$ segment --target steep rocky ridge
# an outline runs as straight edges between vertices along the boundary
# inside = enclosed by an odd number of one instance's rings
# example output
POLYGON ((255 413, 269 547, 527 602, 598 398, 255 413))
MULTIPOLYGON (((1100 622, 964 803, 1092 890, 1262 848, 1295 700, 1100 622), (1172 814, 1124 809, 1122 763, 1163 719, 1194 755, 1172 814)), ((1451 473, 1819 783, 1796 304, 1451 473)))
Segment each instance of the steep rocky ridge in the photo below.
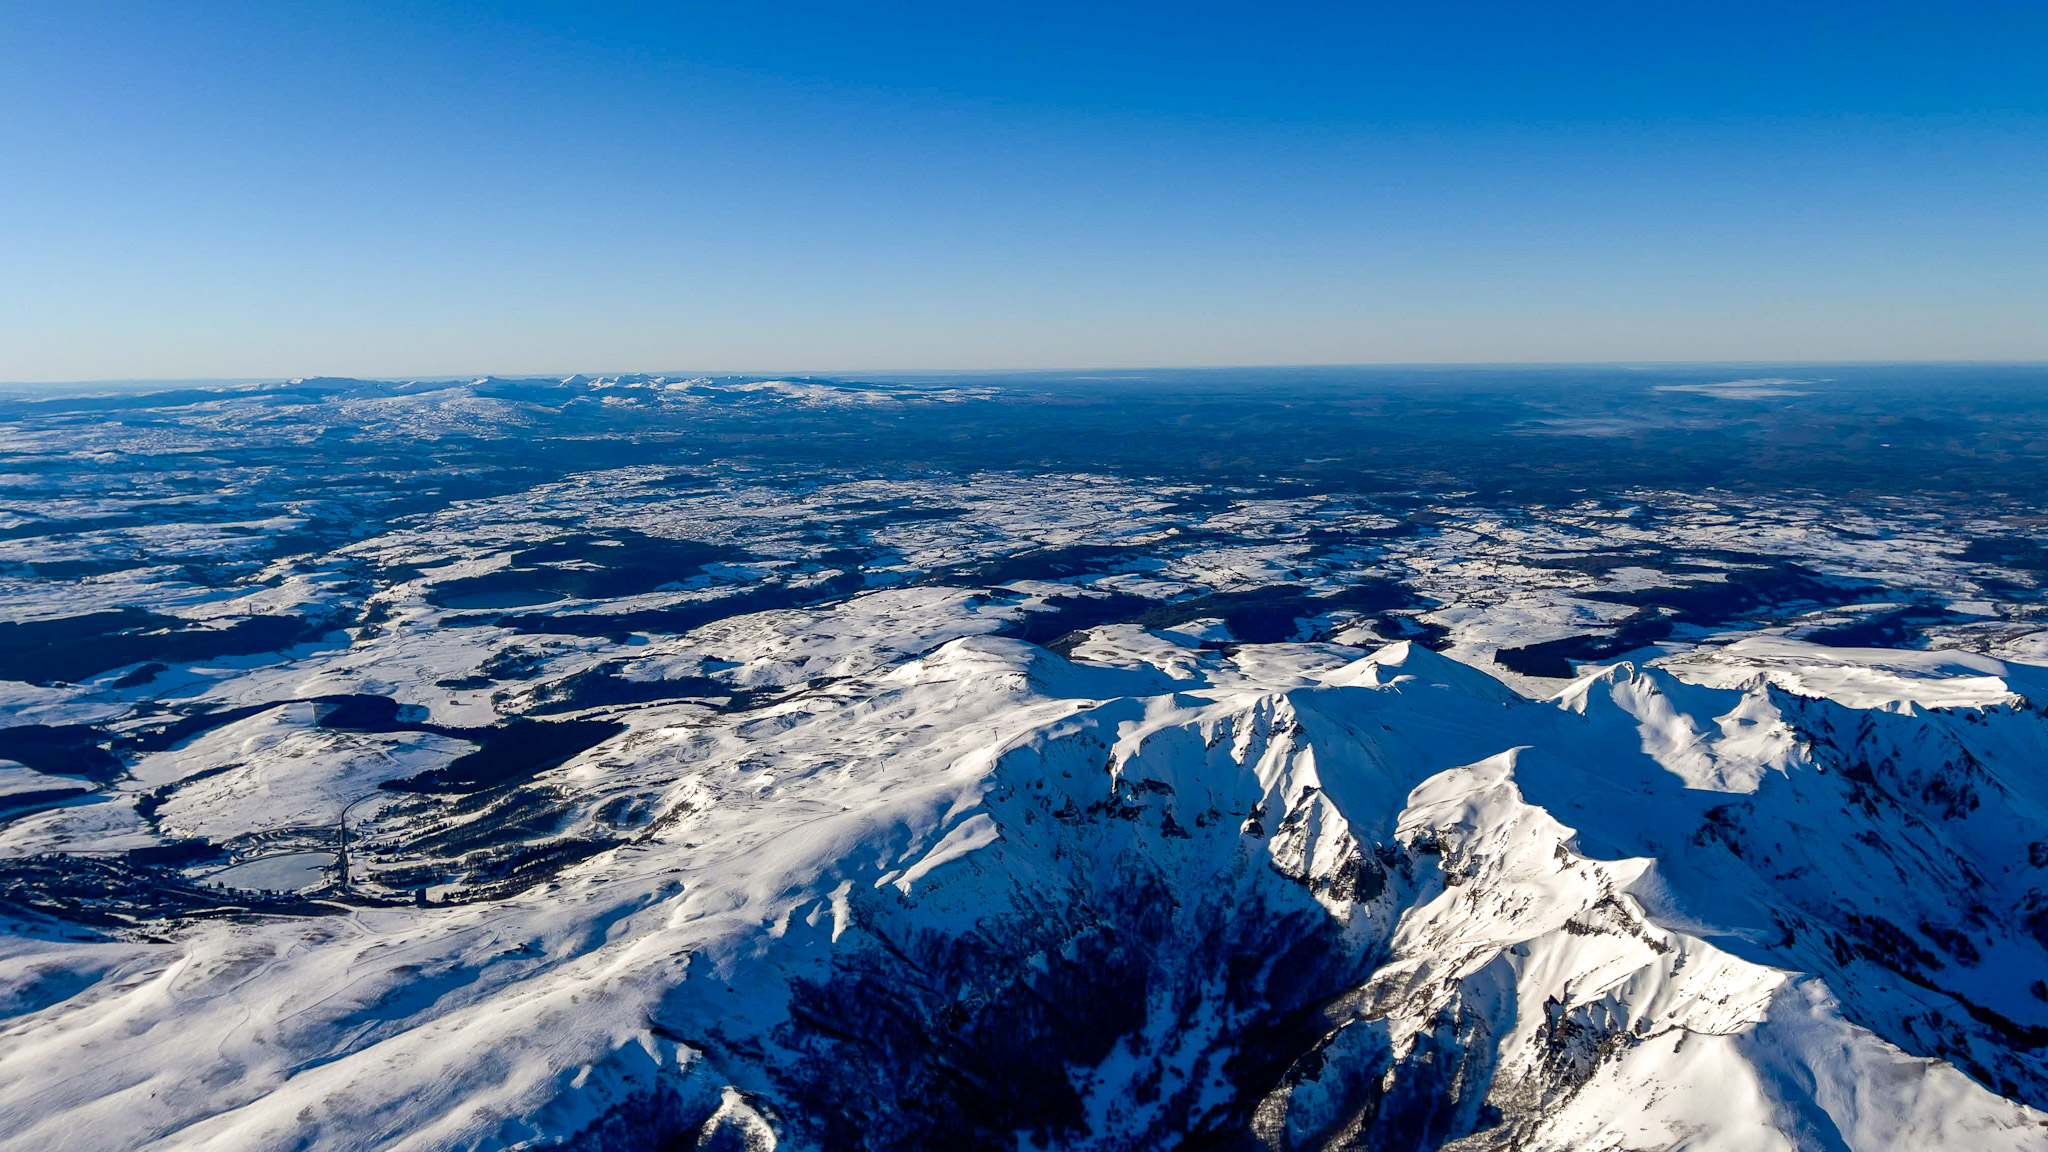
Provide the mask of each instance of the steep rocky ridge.
POLYGON ((1590 674, 1548 701, 1524 698, 1472 668, 1406 643, 1364 656, 1327 644, 1249 646, 1177 659, 1108 628, 1068 659, 1016 640, 977 637, 739 716, 661 705, 632 713, 629 730, 536 779, 564 799, 554 836, 581 837, 625 796, 643 799, 647 819, 548 885, 487 903, 190 926, 156 941, 23 923, 4 961, 11 1006, 0 1064, 0 1141, 21 1148, 1236 1148, 1253 1149, 2048 1148, 2048 1005, 2027 985, 2048 968, 2040 895, 2044 716, 2002 682, 1969 707, 1853 706, 1784 690, 1761 673, 1725 689, 1626 664, 1590 674))

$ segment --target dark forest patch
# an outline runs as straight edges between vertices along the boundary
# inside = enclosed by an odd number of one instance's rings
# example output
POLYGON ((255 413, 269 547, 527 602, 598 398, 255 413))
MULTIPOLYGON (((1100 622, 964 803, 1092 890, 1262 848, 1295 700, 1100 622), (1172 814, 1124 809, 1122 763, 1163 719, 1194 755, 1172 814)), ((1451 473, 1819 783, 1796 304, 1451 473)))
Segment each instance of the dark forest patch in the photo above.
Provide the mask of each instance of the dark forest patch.
POLYGON ((0 822, 6 821, 63 805, 73 800, 93 794, 94 789, 81 787, 28 790, 0 795, 0 822))
POLYGON ((2025 537, 1998 536, 1973 538, 1960 556, 1964 561, 2048 574, 2048 543, 2025 537))
POLYGON ((484 659, 475 675, 438 680, 436 686, 458 689, 480 689, 501 681, 533 679, 542 669, 549 657, 546 653, 523 648, 512 647, 499 650, 484 659))
POLYGON ((1055 596, 1044 598, 1039 606, 1004 626, 999 633, 1060 650, 1059 640, 1097 626, 1130 619, 1147 611, 1157 604, 1156 600, 1125 593, 1112 593, 1105 595, 1089 595, 1055 596))
POLYGON ((622 665, 611 663, 573 674, 532 690, 530 714, 561 713, 603 706, 649 703, 676 699, 724 700, 727 707, 743 707, 750 693, 706 676, 687 676, 653 680, 632 680, 619 675, 622 665))
POLYGON ((951 519, 956 519, 969 514, 966 508, 945 506, 919 506, 908 500, 861 500, 832 505, 820 510, 829 525, 844 530, 871 527, 885 527, 892 524, 951 519))
POLYGON ((857 571, 848 571, 816 584, 802 587, 770 585, 706 601, 697 601, 666 608, 617 613, 563 614, 522 614, 499 617, 465 617, 443 621, 448 624, 491 623, 522 633, 609 637, 624 636, 637 632, 680 634, 708 623, 740 615, 769 610, 819 605, 851 594, 865 586, 865 575, 857 571))
POLYGON ((744 553, 726 546, 657 538, 627 530, 607 535, 573 534, 516 552, 506 569, 437 583, 427 593, 430 602, 446 608, 522 607, 564 597, 602 599, 641 594, 699 575, 704 564, 744 558, 744 553))
POLYGON ((1353 610, 1366 614, 1415 605, 1414 595, 1400 585, 1387 581, 1366 581, 1323 595, 1311 595, 1300 585, 1277 585, 1240 592, 1220 593, 1179 601, 1146 612, 1131 621, 1152 629, 1170 628, 1199 619, 1212 618, 1222 619, 1236 640, 1247 643, 1275 643, 1294 639, 1300 621, 1337 610, 1353 610))
POLYGON ((1623 621, 1611 633, 1574 636, 1498 650, 1494 654, 1494 660, 1504 667, 1523 675, 1567 679, 1576 675, 1572 661, 1595 661, 1611 658, 1666 638, 1672 633, 1674 626, 1671 620, 1655 610, 1642 610, 1623 621))
POLYGON ((1942 607, 1926 605, 1911 605, 1887 611, 1873 612, 1851 623, 1807 632, 1801 638, 1811 642, 1839 647, 1905 647, 1920 639, 1927 624, 1963 619, 1960 615, 1942 607))
POLYGON ((475 791, 524 779, 556 765, 624 730, 625 725, 601 721, 542 722, 517 717, 491 727, 466 727, 438 724, 412 717, 411 710, 386 696, 359 694, 316 698, 313 702, 325 708, 318 723, 328 729, 374 733, 419 732, 474 742, 478 747, 441 768, 380 784, 383 790, 405 792, 462 792, 475 791))
POLYGON ((74 682, 123 665, 150 662, 164 664, 277 651, 319 634, 319 627, 303 617, 292 615, 242 617, 226 627, 202 627, 188 620, 127 608, 62 618, 14 623, 0 623, 0 679, 39 683, 74 682))
POLYGON ((138 865, 182 868, 190 865, 220 860, 228 855, 227 850, 202 839, 190 838, 130 850, 124 854, 127 862, 138 865))
POLYGON ((31 563, 30 567, 37 578, 49 580, 73 580, 115 572, 149 567, 153 562, 143 558, 108 555, 84 559, 37 561, 31 563))
MULTIPOLYGON (((1608 659, 1667 638, 1681 625, 1711 627, 1726 624, 1757 612, 1792 605, 1840 606, 1883 593, 1882 586, 1824 576, 1797 564, 1780 562, 1729 571, 1725 581, 1692 581, 1671 586, 1623 591, 1582 593, 1586 599, 1639 606, 1637 611, 1609 630, 1496 650, 1493 659, 1504 667, 1525 675, 1567 679, 1575 675, 1572 662, 1608 659)), ((1807 637, 1821 643, 1864 645, 1893 626, 1899 628, 1933 610, 1913 607, 1882 620, 1864 621, 1807 637), (1830 635, 1847 639, 1821 639, 1830 635)))
POLYGON ((162 673, 168 670, 168 665, 156 662, 148 662, 135 667, 112 682, 109 687, 116 689, 123 689, 142 686, 151 683, 162 673))
POLYGON ((86 725, 24 725, 0 729, 0 759, 13 760, 44 774, 70 776, 105 784, 117 778, 126 770, 121 760, 103 746, 106 736, 99 729, 86 725))
POLYGON ((1099 545, 1077 545, 1066 547, 1033 551, 943 573, 934 573, 926 582, 996 585, 1023 580, 1054 582, 1079 576, 1131 570, 1134 562, 1154 556, 1156 549, 1099 545))
POLYGON ((1880 585, 1825 576, 1796 563, 1770 562, 1761 566, 1729 570, 1724 581, 1693 581, 1664 587, 1583 593, 1583 598, 1646 608, 1665 608, 1676 623, 1716 624, 1759 608, 1804 603, 1825 606, 1841 605, 1868 599, 1884 590, 1880 585))
POLYGON ((67 520, 45 519, 32 519, 0 529, 0 540, 36 538, 141 526, 152 522, 144 516, 130 514, 67 520))
POLYGON ((1311 542, 1311 555, 1326 556, 1341 547, 1418 536, 1423 527, 1412 520, 1403 520, 1387 527, 1310 527, 1303 534, 1303 538, 1311 542))
POLYGON ((625 725, 603 721, 574 721, 544 722, 516 718, 489 729, 460 729, 421 725, 419 729, 479 741, 478 749, 454 760, 446 766, 400 780, 385 781, 378 787, 389 792, 472 792, 525 779, 565 761, 625 729, 625 725))
POLYGON ((1063 653, 1072 649, 1067 637, 1100 625, 1126 622, 1153 629, 1167 629, 1205 617, 1223 619, 1237 642, 1272 643, 1294 639, 1301 621, 1342 609, 1372 614, 1417 604, 1413 595, 1397 583, 1375 580, 1355 584, 1328 594, 1312 594, 1301 585, 1277 585, 1245 591, 1213 594, 1167 603, 1125 593, 1049 597, 1043 602, 1050 610, 1032 611, 1001 633, 1045 645, 1063 653))
POLYGON ((404 717, 406 709, 393 698, 365 693, 317 697, 313 702, 320 707, 318 725, 329 729, 370 733, 390 733, 404 731, 430 731, 437 727, 404 717))
POLYGON ((185 740, 289 702, 279 701, 249 705, 209 709, 184 716, 165 724, 131 733, 114 741, 114 746, 124 751, 150 752, 168 749, 185 740))

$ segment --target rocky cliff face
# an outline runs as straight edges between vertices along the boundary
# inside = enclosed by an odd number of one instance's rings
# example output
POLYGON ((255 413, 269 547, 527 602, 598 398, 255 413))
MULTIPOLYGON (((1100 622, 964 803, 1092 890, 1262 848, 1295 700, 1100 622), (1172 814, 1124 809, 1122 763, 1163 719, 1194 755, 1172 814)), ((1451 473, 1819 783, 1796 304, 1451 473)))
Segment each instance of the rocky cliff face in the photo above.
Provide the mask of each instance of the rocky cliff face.
MULTIPOLYGON (((1793 692, 1780 665, 1604 669, 1547 700, 1523 697, 1474 669, 1405 643, 1359 658, 1331 645, 1282 644, 1174 654, 1105 628, 1068 659, 1015 639, 956 639, 913 661, 715 722, 642 723, 540 778, 556 808, 539 839, 603 844, 545 885, 505 899, 325 916, 195 922, 158 936, 19 924, 0 1077, 8 1146, 25 1148, 1140 1149, 2048 1149, 2048 810, 2048 718, 2022 694, 2030 668, 1977 676, 1975 702, 1927 709, 1909 698, 1939 676, 1901 677, 1893 699, 1793 692)), ((1828 668, 1831 650, 1809 648, 1804 669, 1828 668)))
MULTIPOLYGON (((2019 991, 1981 978, 1987 952, 2012 949, 1992 973, 2033 965, 2024 917, 1912 894, 1981 890, 1999 839, 1950 800, 1961 764, 1990 773, 1936 718, 1909 729, 1942 751, 1907 759, 1849 710, 1791 697, 1761 681, 1741 691, 1698 690, 1657 672, 1616 669, 1548 702, 1518 702, 1467 670, 1418 649, 1398 646, 1304 688, 1097 704, 1024 736, 991 762, 980 807, 940 843, 951 869, 913 867, 860 903, 826 977, 799 982, 758 1096, 784 1102, 791 1133, 817 1147, 1038 1146, 1337 1148, 1833 1147, 2036 1146, 2045 1136, 2037 1115, 1984 1090, 2040 1100, 2023 1026, 1970 999, 2019 991), (1643 854, 1601 858, 1527 793, 1613 822, 1603 838, 1643 854), (1842 755, 1887 763, 1917 785, 1902 801, 1847 768, 1842 755), (1982 827, 1981 857, 1957 846, 1982 827), (1688 789, 1683 771, 1721 773, 1688 789), (1955 828, 1933 833, 1928 805, 1955 828), (1829 987, 1854 988, 1846 1009, 1829 987)), ((2041 718, 2004 706, 1958 724, 2033 729, 2041 718)), ((2026 806, 2009 792, 2007 827, 2026 806)))

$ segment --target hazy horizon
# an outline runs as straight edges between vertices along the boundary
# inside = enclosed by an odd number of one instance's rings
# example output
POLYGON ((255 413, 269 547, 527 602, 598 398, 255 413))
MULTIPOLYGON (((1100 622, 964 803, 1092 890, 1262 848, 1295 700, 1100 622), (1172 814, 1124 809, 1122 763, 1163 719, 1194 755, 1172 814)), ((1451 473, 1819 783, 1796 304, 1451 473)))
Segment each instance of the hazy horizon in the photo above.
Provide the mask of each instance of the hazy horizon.
POLYGON ((1708 369, 1925 368, 2048 368, 2048 358, 2038 359, 1848 360, 1511 361, 1473 362, 1441 361, 1326 363, 1063 365, 1025 367, 701 369, 675 368, 605 370, 467 371, 349 375, 327 372, 299 372, 227 377, 166 377, 57 380, 0 380, 0 389, 199 387, 227 387, 326 378, 389 382, 459 382, 477 379, 562 379, 571 377, 762 378, 781 376, 844 380, 872 379, 878 381, 987 376, 1061 376, 1077 379, 1088 373, 1185 373, 1365 370, 1489 370, 1602 369, 1611 370, 1708 369))

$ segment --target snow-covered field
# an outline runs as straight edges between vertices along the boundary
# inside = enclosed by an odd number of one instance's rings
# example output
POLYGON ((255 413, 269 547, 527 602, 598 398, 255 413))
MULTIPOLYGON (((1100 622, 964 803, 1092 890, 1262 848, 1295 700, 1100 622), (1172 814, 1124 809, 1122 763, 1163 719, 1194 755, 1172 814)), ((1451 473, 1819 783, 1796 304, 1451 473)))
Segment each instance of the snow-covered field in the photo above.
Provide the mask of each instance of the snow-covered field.
MULTIPOLYGON (((773 438, 948 441, 964 415, 1009 403, 995 387, 579 376, 566 381, 383 385, 348 380, 0 408, 0 889, 0 1147, 27 1149, 1155 1149, 2048 1149, 2048 651, 2036 520, 2022 501, 1643 484, 1524 497, 1436 482, 1314 483, 1262 464, 1145 468, 878 456, 863 466, 775 454, 773 438)), ((1649 382, 1667 404, 1720 404, 1715 383, 1649 382)))

